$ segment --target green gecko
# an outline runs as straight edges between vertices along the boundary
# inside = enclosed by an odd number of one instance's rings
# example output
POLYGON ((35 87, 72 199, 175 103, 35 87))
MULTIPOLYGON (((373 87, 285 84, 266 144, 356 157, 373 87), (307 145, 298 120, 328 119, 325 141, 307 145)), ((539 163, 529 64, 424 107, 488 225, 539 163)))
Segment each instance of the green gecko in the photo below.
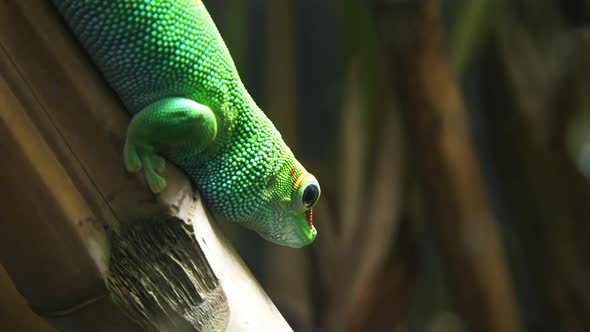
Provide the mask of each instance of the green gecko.
POLYGON ((165 189, 166 181, 160 174, 165 166, 165 158, 185 171, 199 190, 207 206, 216 218, 236 222, 256 231, 264 238, 277 244, 299 248, 312 243, 316 236, 316 230, 312 222, 312 207, 320 197, 320 186, 317 180, 298 162, 273 125, 256 104, 243 85, 227 48, 203 3, 199 0, 52 0, 69 26, 133 117, 128 128, 123 154, 127 170, 131 172, 143 171, 150 188, 155 194, 165 189))

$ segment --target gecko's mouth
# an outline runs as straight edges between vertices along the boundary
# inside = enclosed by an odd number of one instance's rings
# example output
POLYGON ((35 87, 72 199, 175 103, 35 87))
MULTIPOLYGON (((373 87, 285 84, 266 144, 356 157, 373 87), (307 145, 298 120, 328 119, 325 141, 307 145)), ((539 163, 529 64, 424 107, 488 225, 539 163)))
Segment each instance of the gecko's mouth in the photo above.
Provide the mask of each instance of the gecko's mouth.
POLYGON ((268 234, 258 232, 266 239, 277 244, 289 246, 295 248, 300 248, 312 243, 317 235, 317 231, 313 224, 313 213, 311 208, 304 213, 291 215, 290 220, 292 223, 293 228, 285 229, 286 232, 278 237, 268 236, 268 234))
POLYGON ((313 229, 314 229, 313 220, 313 213, 312 209, 310 209, 306 211, 306 216, 307 222, 310 228, 313 229))
POLYGON ((309 228, 308 229, 304 231, 305 236, 309 242, 310 243, 313 241, 317 233, 317 231, 314 226, 313 221, 313 212, 311 208, 305 212, 306 216, 307 224, 309 228))

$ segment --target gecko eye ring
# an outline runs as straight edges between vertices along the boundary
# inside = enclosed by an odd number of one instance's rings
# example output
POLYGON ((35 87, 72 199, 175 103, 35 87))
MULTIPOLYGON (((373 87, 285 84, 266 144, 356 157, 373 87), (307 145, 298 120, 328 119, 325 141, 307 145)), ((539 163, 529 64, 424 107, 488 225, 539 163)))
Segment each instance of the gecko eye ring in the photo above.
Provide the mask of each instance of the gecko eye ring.
POLYGON ((318 186, 312 183, 313 184, 308 184, 303 191, 302 202, 304 207, 307 208, 311 208, 318 201, 320 194, 320 190, 318 186))
POLYGON ((308 210, 314 206, 319 199, 321 192, 320 186, 317 180, 314 176, 309 173, 305 173, 297 178, 295 182, 297 186, 292 199, 293 204, 296 211, 300 212, 304 212, 308 210))

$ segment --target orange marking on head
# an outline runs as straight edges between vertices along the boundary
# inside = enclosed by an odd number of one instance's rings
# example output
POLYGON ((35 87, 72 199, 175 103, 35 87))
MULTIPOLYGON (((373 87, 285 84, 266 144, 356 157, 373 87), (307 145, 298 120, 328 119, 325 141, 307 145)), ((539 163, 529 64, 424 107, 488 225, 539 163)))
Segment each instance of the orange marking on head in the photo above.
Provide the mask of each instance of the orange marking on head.
POLYGON ((313 177, 312 175, 304 170, 303 170, 295 177, 292 183, 293 187, 293 188, 298 189, 302 182, 305 182, 308 177, 313 177))
POLYGON ((293 180, 292 184, 293 188, 298 188, 302 180, 304 174, 302 173, 298 174, 293 180))
POLYGON ((289 175, 291 176, 295 173, 296 167, 294 166, 292 166, 289 171, 289 175))

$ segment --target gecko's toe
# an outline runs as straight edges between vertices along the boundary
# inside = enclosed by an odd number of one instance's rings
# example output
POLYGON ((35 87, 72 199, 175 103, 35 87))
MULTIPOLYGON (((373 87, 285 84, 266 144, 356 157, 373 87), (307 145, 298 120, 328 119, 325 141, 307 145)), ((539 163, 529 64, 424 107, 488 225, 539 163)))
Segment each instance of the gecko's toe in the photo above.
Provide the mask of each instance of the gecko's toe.
POLYGON ((145 149, 138 154, 143 166, 145 176, 149 186, 152 192, 156 193, 160 193, 166 186, 166 182, 164 178, 158 173, 164 170, 165 166, 165 161, 162 157, 158 155, 151 149, 145 149))
POLYGON ((139 146, 126 142, 124 149, 124 159, 126 168, 129 172, 136 173, 143 169, 146 180, 152 192, 159 193, 166 187, 166 181, 159 173, 163 172, 165 168, 165 159, 155 153, 154 149, 152 147, 143 145, 139 146))
POLYGON ((165 159, 159 156, 159 155, 154 154, 150 156, 153 168, 159 173, 162 173, 165 169, 166 164, 165 159))
POLYGON ((162 192, 165 188, 167 184, 164 178, 159 175, 156 171, 152 169, 148 173, 148 169, 146 169, 146 179, 150 188, 150 190, 154 193, 158 193, 162 192))
POLYGON ((142 166, 141 160, 138 154, 136 149, 133 145, 126 142, 124 149, 124 161, 126 169, 130 172, 135 173, 141 170, 142 166))

